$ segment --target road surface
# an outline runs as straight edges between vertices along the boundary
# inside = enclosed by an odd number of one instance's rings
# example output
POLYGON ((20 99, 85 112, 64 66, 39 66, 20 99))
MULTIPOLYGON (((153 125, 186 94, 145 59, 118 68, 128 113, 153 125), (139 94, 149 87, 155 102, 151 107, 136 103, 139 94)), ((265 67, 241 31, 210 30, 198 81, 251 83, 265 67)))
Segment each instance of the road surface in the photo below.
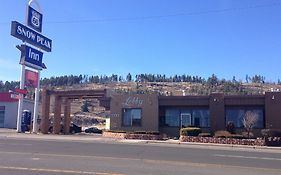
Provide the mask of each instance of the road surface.
POLYGON ((281 150, 271 151, 266 151, 250 149, 227 148, 227 149, 203 147, 198 148, 185 145, 168 144, 124 143, 105 141, 81 141, 59 140, 29 139, 5 138, 0 138, 0 175, 55 175, 60 174, 64 175, 79 174, 110 175, 174 175, 178 174, 213 175, 281 175, 281 150))

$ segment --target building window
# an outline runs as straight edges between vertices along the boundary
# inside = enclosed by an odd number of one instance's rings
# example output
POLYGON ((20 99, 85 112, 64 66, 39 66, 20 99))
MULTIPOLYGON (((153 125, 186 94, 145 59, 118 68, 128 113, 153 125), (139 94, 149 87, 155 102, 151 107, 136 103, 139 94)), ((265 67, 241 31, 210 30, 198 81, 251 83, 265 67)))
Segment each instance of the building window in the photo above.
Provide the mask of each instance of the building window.
POLYGON ((164 117, 160 117, 160 126, 177 127, 186 127, 190 126, 203 127, 210 127, 210 117, 209 110, 207 109, 166 109, 165 111, 165 115, 164 117))
POLYGON ((166 109, 165 116, 165 126, 178 127, 180 123, 180 118, 179 120, 180 112, 180 111, 176 109, 168 109, 167 111, 166 109))
POLYGON ((3 128, 4 126, 5 112, 5 106, 0 106, 0 128, 3 128))
POLYGON ((205 109, 199 109, 197 110, 193 110, 192 112, 193 126, 198 127, 210 127, 210 117, 209 110, 205 109))
POLYGON ((124 109, 123 110, 122 125, 125 126, 141 126, 141 121, 142 115, 141 117, 142 111, 143 110, 136 108, 138 109, 126 109, 128 108, 124 109))
POLYGON ((243 128, 244 127, 242 122, 243 118, 245 115, 247 111, 249 111, 253 113, 257 118, 256 125, 255 123, 254 128, 264 128, 264 110, 261 108, 252 108, 243 107, 239 108, 226 108, 226 126, 229 122, 233 122, 235 126, 235 127, 239 128, 243 128))

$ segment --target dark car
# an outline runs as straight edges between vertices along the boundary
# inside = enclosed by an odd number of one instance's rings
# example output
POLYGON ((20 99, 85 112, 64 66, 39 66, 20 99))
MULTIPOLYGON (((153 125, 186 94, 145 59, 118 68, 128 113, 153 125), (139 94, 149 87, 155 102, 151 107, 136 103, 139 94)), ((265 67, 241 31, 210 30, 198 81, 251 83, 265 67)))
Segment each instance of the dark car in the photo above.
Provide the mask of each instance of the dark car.
POLYGON ((70 128, 70 133, 81 133, 82 131, 82 127, 78 126, 73 123, 71 123, 70 128))
POLYGON ((85 129, 85 133, 97 133, 102 134, 102 130, 99 129, 95 127, 90 127, 92 128, 85 129))
MULTIPOLYGON (((81 133, 82 131, 82 127, 75 125, 77 124, 71 123, 70 126, 69 132, 73 134, 76 133, 81 133)), ((53 131, 53 127, 51 123, 51 126, 49 128, 49 132, 52 133, 53 131)), ((61 131, 63 134, 64 131, 63 124, 61 124, 61 131)))

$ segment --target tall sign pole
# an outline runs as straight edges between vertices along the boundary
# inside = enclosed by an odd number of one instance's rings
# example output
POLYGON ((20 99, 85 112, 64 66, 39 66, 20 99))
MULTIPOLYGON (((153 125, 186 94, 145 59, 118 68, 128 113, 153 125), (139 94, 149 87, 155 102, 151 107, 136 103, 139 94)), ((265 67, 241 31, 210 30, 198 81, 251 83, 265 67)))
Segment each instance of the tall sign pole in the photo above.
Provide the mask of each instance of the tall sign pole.
MULTIPOLYGON (((33 132, 36 133, 38 128, 37 124, 38 114, 39 93, 40 85, 40 71, 47 68, 43 62, 42 63, 43 55, 42 49, 47 52, 51 52, 52 46, 52 40, 46 37, 41 34, 42 30, 42 25, 43 17, 41 8, 37 0, 30 0, 27 5, 26 12, 26 26, 16 21, 12 21, 11 28, 11 35, 23 41, 23 44, 17 47, 21 52, 21 57, 20 62, 21 66, 20 89, 23 90, 25 86, 25 81, 27 77, 25 77, 26 71, 27 73, 26 67, 37 70, 37 77, 36 79, 37 81, 34 87, 35 89, 35 99, 33 117, 33 132), (37 8, 35 9, 31 6, 34 4, 37 8), (31 47, 30 45, 37 47, 35 48, 31 47)), ((23 94, 20 94, 18 109, 17 126, 17 132, 21 132, 21 123, 23 103, 23 94)))
POLYGON ((39 96, 40 82, 40 72, 38 69, 38 81, 37 88, 35 88, 35 100, 33 118, 33 133, 37 133, 38 129, 37 123, 38 115, 39 100, 39 96))
MULTIPOLYGON (((17 132, 21 132, 21 119, 22 115, 23 101, 23 94, 19 94, 20 98, 19 97, 18 108, 17 124, 17 132)), ((24 89, 24 85, 25 73, 25 65, 21 65, 21 69, 20 82, 20 89, 24 89)))
MULTIPOLYGON (((26 21, 26 25, 41 33, 42 31, 42 21, 43 19, 42 10, 39 3, 35 0, 30 0, 27 6, 26 15, 27 16, 26 21), (31 7, 32 3, 33 3, 37 6, 38 10, 39 11, 37 11, 31 7)), ((40 80, 40 69, 38 69, 37 72, 37 86, 35 89, 35 100, 34 104, 33 121, 32 132, 35 133, 37 133, 38 126, 37 122, 38 116, 39 98, 40 80)), ((42 62, 42 59, 41 60, 42 62)))

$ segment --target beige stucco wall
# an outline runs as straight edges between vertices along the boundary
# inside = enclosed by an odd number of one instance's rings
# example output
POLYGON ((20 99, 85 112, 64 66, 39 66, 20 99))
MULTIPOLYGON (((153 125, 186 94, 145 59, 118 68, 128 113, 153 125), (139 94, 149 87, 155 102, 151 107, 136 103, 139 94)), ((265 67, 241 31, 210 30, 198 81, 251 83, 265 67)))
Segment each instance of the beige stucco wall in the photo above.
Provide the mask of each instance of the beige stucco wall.
POLYGON ((159 124, 158 123, 158 96, 156 95, 140 94, 129 94, 127 95, 116 95, 112 96, 111 102, 110 105, 111 112, 110 119, 110 130, 132 131, 158 131, 159 124), (140 108, 142 109, 142 113, 141 126, 139 127, 134 127, 122 126, 122 109, 124 109, 125 108, 140 108))

